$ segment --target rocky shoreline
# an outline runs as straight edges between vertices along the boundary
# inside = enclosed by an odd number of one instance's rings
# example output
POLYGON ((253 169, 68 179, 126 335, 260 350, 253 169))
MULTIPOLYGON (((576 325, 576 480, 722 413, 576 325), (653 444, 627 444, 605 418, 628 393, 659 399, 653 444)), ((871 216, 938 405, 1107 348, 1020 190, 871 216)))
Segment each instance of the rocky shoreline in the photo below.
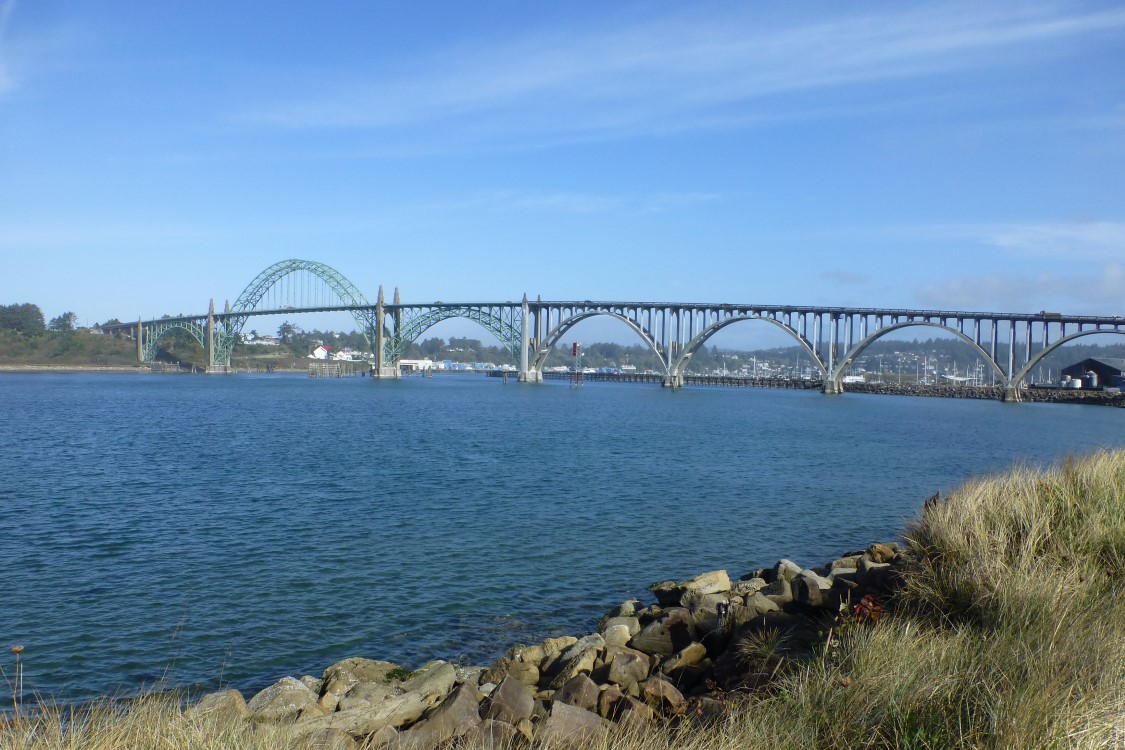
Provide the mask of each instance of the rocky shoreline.
POLYGON ((581 748, 601 741, 613 730, 642 728, 666 719, 715 718, 725 711, 724 695, 760 688, 771 679, 779 653, 797 653, 823 646, 832 628, 848 620, 875 619, 880 611, 880 599, 893 589, 910 557, 895 544, 876 544, 811 569, 785 559, 732 581, 725 570, 711 571, 683 581, 667 581, 650 586, 655 602, 628 601, 605 613, 594 633, 548 639, 534 645, 514 645, 492 665, 471 667, 435 660, 412 672, 392 663, 355 656, 328 666, 320 676, 285 677, 246 700, 236 689, 207 695, 189 709, 193 715, 251 725, 283 723, 321 747, 345 750, 359 747, 428 750, 456 738, 483 738, 505 747, 532 742, 581 748))
MULTIPOLYGON (((845 386, 845 393, 854 393, 970 399, 1003 400, 1004 391, 1003 387, 986 387, 943 385, 923 386, 904 384, 882 383, 850 383, 845 386)), ((1125 393, 1108 391, 1052 388, 1026 388, 1020 390, 1020 400, 1026 402, 1083 404, 1125 407, 1125 393)))

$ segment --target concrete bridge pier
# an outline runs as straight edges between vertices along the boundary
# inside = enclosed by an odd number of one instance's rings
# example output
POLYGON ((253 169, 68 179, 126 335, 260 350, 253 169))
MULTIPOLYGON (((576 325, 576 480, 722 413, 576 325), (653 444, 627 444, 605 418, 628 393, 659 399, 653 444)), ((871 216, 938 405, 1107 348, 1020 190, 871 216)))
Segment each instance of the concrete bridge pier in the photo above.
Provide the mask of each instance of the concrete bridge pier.
POLYGON ((662 382, 662 387, 679 388, 684 387, 684 376, 679 373, 666 374, 662 382))
POLYGON ((384 342, 385 306, 383 287, 379 285, 375 314, 373 351, 374 355, 374 363, 371 369, 371 378, 376 379, 391 378, 396 376, 398 368, 393 365, 388 366, 384 361, 384 342))
POLYGON ((1005 388, 1002 399, 1003 403, 1018 403, 1022 401, 1020 390, 1017 386, 1009 384, 1005 388))
POLYGON ((519 372, 517 378, 518 382, 524 382, 537 383, 542 382, 542 374, 537 370, 531 368, 529 362, 530 336, 530 315, 528 298, 525 292, 522 299, 521 319, 521 332, 519 372))
POLYGON ((822 392, 827 395, 836 395, 844 393, 844 388, 833 379, 830 378, 825 380, 822 392))
POLYGON ((229 362, 225 364, 217 363, 216 361, 214 303, 213 297, 210 301, 205 327, 205 354, 208 365, 206 372, 209 374, 225 374, 230 372, 229 362))

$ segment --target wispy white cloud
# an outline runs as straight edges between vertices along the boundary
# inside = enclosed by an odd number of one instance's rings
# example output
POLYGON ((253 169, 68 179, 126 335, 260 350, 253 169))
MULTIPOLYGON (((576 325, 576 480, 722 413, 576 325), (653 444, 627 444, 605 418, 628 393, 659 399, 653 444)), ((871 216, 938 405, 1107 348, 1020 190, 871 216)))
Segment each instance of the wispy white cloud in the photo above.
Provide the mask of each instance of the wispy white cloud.
POLYGON ((860 286, 868 283, 872 280, 869 275, 845 269, 830 269, 817 274, 822 278, 826 279, 840 285, 851 286, 860 286))
POLYGON ((490 194, 486 201, 495 205, 518 209, 543 210, 564 213, 603 213, 610 212, 636 214, 658 213, 678 207, 717 201, 721 195, 714 193, 693 193, 663 192, 648 194, 606 194, 575 192, 549 192, 503 191, 490 194))
POLYGON ((9 55, 8 28, 9 20, 16 5, 16 0, 0 0, 0 96, 14 89, 15 83, 10 68, 9 55))
POLYGON ((415 74, 389 76, 370 70, 348 81, 329 76, 306 91, 291 91, 282 103, 263 104, 246 113, 247 119, 290 128, 385 128, 456 121, 463 137, 486 137, 507 124, 543 136, 563 133, 611 136, 625 132, 661 132, 777 113, 763 103, 782 95, 979 68, 1054 54, 1052 43, 1096 35, 1121 35, 1125 28, 1125 8, 1107 7, 1090 10, 1063 5, 998 6, 966 3, 936 7, 891 5, 871 14, 839 15, 813 24, 781 26, 756 16, 753 9, 734 10, 722 18, 685 14, 624 28, 586 32, 538 33, 497 45, 494 40, 436 54, 441 61, 457 60, 455 68, 425 60, 414 61, 415 74))
POLYGON ((1092 273, 1071 273, 1045 272, 1030 274, 1016 268, 1013 272, 951 278, 918 286, 915 294, 921 306, 961 309, 990 309, 1028 311, 1048 309, 1077 313, 1111 315, 1125 313, 1125 266, 1119 261, 1109 261, 1092 273))
POLYGON ((519 211, 558 214, 612 214, 633 216, 658 213, 683 207, 715 202, 722 199, 722 194, 699 192, 606 193, 575 191, 548 191, 513 189, 498 189, 477 192, 444 200, 402 204, 394 210, 399 213, 432 215, 454 211, 519 211))
POLYGON ((1089 221, 1008 223, 963 223, 926 225, 893 228, 880 233, 899 239, 927 241, 963 242, 968 250, 978 249, 982 245, 1002 249, 1014 256, 1032 258, 1066 258, 1090 260, 1112 260, 1125 258, 1125 221, 1089 221))

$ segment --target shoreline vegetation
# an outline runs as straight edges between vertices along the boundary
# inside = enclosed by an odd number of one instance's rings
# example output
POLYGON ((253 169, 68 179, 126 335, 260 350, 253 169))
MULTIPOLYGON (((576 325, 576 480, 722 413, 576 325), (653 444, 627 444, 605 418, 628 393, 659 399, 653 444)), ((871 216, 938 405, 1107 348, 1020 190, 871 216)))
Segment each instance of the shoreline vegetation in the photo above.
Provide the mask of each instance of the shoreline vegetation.
MULTIPOLYGON (((18 710, 0 721, 0 750, 49 750, 133 747, 240 749, 463 748, 574 747, 614 750, 708 750, 715 748, 1125 748, 1125 449, 1069 459, 1047 470, 1020 468, 967 482, 946 498, 932 497, 904 532, 902 544, 875 544, 819 567, 804 568, 787 560, 732 581, 725 571, 711 571, 686 581, 653 584, 653 602, 627 601, 606 614, 595 633, 513 647, 494 664, 479 668, 434 661, 414 671, 374 659, 352 658, 330 665, 321 676, 287 677, 246 700, 238 691, 214 693, 197 700, 163 693, 75 708, 22 703, 10 669, 4 674, 18 710)), ((34 659, 34 644, 26 644, 24 664, 34 659)))

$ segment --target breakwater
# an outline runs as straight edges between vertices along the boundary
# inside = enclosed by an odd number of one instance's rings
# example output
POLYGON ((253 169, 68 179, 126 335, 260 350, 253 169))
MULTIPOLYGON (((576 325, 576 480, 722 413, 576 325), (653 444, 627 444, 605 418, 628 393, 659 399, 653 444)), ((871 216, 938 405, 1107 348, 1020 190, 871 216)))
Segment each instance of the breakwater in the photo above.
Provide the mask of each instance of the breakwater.
MULTIPOLYGON (((927 385, 873 382, 844 384, 844 393, 853 393, 966 399, 1003 400, 1004 388, 996 386, 948 385, 927 385)), ((1021 390, 1020 395, 1022 401, 1045 403, 1071 403, 1125 407, 1125 394, 1114 391, 1030 387, 1021 390)), ((823 390, 823 380, 703 375, 684 375, 684 385, 744 388, 768 388, 794 390, 823 390)), ((663 384, 664 376, 650 373, 583 373, 579 382, 607 382, 663 384)), ((567 381, 575 381, 574 372, 543 372, 544 379, 567 381)), ((501 376, 498 372, 489 374, 495 377, 501 376)))
MULTIPOLYGON (((795 390, 822 390, 824 381, 781 378, 758 378, 733 376, 691 375, 684 375, 684 385, 700 385, 724 387, 747 387, 795 390)), ((665 376, 652 373, 580 373, 578 382, 601 382, 663 384, 665 376)), ((572 372, 545 371, 542 377, 547 380, 574 381, 576 375, 572 372)), ((502 373, 490 373, 491 376, 499 377, 502 373)))
MULTIPOLYGON (((894 384, 889 383, 850 383, 845 386, 845 392, 891 395, 971 399, 1002 400, 1004 392, 1002 387, 978 386, 894 384)), ((1031 387, 1020 390, 1020 399, 1026 402, 1049 403, 1068 403, 1125 407, 1125 393, 1110 391, 1031 387)))

